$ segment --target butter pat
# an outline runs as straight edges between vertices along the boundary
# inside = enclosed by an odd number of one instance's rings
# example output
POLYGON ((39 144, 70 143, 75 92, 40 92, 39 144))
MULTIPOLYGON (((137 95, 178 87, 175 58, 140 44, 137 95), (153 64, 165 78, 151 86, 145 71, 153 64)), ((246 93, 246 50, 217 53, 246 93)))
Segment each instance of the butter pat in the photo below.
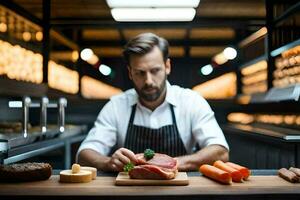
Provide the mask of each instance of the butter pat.
POLYGON ((72 173, 74 174, 80 172, 80 165, 78 164, 73 164, 72 167, 72 173))

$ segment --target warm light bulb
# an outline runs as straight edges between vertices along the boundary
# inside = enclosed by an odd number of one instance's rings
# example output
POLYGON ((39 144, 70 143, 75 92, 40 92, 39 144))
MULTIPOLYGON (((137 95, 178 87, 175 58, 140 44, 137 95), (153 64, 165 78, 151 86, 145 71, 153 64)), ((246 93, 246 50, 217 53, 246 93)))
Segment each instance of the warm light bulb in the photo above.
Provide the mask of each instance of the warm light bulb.
POLYGON ((98 63, 99 61, 99 59, 97 55, 93 54, 91 58, 87 60, 88 63, 92 65, 94 65, 98 63))
POLYGON ((218 54, 213 57, 213 60, 219 65, 221 65, 227 62, 229 60, 225 57, 224 52, 222 52, 218 54))
POLYGON ((234 60, 232 59, 236 58, 237 54, 237 52, 234 48, 230 47, 226 47, 228 48, 225 48, 223 52, 225 57, 230 60, 234 60))
POLYGON ((71 57, 72 57, 72 61, 74 61, 74 62, 78 60, 79 56, 79 55, 78 51, 73 51, 71 57))
POLYGON ((31 40, 31 36, 30 32, 23 32, 23 36, 22 34, 23 38, 23 40, 27 42, 31 40))
POLYGON ((40 31, 36 32, 36 35, 35 36, 37 41, 42 41, 43 39, 43 33, 40 31))
POLYGON ((7 24, 6 24, 2 22, 1 24, 0 22, 0 32, 6 32, 7 30, 7 24))
POLYGON ((80 54, 82 60, 86 61, 92 58, 93 54, 93 51, 91 49, 87 48, 86 48, 82 50, 80 54))

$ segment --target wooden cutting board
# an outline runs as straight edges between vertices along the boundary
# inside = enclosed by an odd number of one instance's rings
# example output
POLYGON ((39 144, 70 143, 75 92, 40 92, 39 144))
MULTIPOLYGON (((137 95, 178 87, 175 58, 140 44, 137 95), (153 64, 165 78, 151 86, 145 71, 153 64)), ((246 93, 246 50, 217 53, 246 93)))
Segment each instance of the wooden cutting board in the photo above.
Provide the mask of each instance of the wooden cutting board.
POLYGON ((125 172, 120 172, 117 177, 115 181, 115 185, 131 186, 148 185, 171 185, 182 186, 187 185, 189 184, 189 180, 186 172, 178 172, 177 177, 176 175, 175 179, 167 180, 157 180, 139 179, 130 179, 129 175, 125 172))

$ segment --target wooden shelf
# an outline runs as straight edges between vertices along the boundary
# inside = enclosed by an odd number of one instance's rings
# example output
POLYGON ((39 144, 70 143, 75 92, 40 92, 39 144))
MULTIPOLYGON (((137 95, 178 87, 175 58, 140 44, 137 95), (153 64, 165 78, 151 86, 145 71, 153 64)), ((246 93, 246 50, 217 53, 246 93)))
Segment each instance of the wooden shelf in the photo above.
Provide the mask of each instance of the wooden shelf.
POLYGON ((300 39, 296 40, 283 46, 272 51, 270 52, 272 53, 270 53, 272 57, 276 57, 277 56, 283 52, 298 45, 300 45, 300 39))
POLYGON ((262 55, 262 56, 256 58, 248 62, 242 64, 237 68, 241 69, 256 63, 263 60, 267 60, 267 56, 266 55, 262 55))
POLYGON ((273 20, 273 24, 276 25, 280 23, 281 22, 282 22, 290 16, 297 13, 299 11, 300 7, 300 2, 299 2, 297 3, 296 3, 290 7, 279 16, 273 20))
POLYGON ((46 95, 47 94, 48 86, 45 84, 37 84, 28 82, 12 80, 4 77, 0 77, 0 85, 3 87, 0 87, 0 95, 3 96, 15 96, 20 97, 26 95, 34 97, 41 97, 46 95))
POLYGON ((0 87, 0 95, 2 96, 21 97, 25 96, 36 97, 40 97, 47 96, 50 98, 54 98, 65 97, 69 100, 74 100, 81 99, 81 97, 77 94, 70 94, 54 89, 50 88, 47 84, 43 83, 41 84, 37 84, 29 82, 13 80, 3 77, 0 76, 0 85, 3 87, 0 87))
POLYGON ((248 103, 274 103, 278 102, 289 101, 294 102, 299 101, 300 93, 300 84, 295 84, 297 85, 292 85, 282 88, 272 88, 265 93, 257 93, 249 95, 250 97, 250 102, 248 103))

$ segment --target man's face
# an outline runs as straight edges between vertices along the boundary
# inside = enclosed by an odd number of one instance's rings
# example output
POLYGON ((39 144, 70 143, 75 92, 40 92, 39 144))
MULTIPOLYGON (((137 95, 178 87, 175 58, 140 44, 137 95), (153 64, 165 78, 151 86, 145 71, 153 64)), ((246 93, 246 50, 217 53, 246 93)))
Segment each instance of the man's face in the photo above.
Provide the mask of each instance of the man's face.
POLYGON ((134 87, 138 94, 141 99, 148 102, 152 102, 157 100, 161 96, 164 91, 165 93, 166 81, 167 76, 170 72, 170 63, 169 59, 165 62, 164 62, 162 53, 158 47, 154 47, 152 51, 142 56, 138 56, 134 55, 130 57, 130 65, 128 68, 129 72, 129 76, 133 83, 134 87))

